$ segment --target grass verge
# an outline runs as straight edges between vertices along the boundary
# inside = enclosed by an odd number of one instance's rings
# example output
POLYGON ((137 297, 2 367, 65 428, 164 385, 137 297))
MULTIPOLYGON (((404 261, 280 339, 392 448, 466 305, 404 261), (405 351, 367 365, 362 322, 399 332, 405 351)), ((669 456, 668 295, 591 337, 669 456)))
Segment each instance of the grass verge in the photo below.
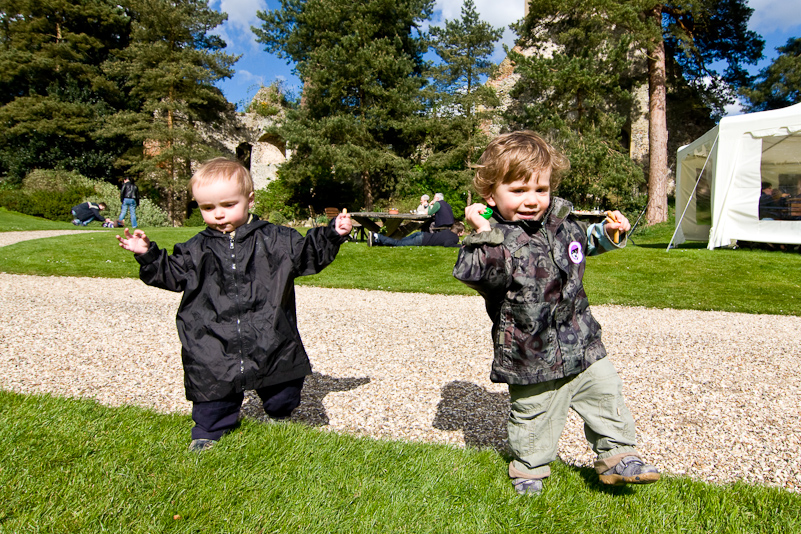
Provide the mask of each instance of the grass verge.
POLYGON ((410 532, 419 533, 516 532, 627 533, 636 532, 801 532, 801 497, 778 489, 743 485, 714 486, 679 477, 669 477, 649 486, 602 487, 593 470, 553 462, 553 473, 541 497, 523 498, 514 494, 506 473, 507 458, 492 450, 456 449, 450 446, 381 441, 331 433, 295 423, 270 425, 247 420, 215 448, 200 455, 186 451, 192 422, 188 416, 159 414, 133 407, 109 408, 92 401, 0 392, 0 532, 143 532, 243 532, 410 532))

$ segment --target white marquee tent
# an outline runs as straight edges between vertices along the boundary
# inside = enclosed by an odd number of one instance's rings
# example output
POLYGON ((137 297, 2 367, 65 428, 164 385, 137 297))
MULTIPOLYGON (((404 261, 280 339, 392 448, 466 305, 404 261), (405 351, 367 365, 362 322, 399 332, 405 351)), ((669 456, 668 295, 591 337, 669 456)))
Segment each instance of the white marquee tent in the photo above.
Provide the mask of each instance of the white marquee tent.
POLYGON ((692 143, 678 150, 676 181, 676 214, 677 226, 673 244, 680 244, 685 241, 708 241, 708 249, 730 245, 736 240, 754 242, 785 244, 801 244, 801 103, 786 108, 723 118, 718 125, 692 143), (763 208, 760 220, 760 199, 763 183, 769 184, 773 191, 775 206, 782 206, 768 213, 763 208))

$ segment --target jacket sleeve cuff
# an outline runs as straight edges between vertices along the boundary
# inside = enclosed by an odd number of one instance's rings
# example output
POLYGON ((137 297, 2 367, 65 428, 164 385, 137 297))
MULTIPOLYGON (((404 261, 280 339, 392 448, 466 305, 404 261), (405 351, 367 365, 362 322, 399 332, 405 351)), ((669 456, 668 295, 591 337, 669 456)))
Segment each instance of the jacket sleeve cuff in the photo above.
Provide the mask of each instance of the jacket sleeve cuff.
POLYGON ((346 242, 349 238, 349 234, 341 235, 335 230, 336 218, 331 220, 326 228, 325 233, 326 238, 331 242, 335 244, 340 245, 346 242))
POLYGON ((476 247, 486 245, 496 246, 502 244, 504 240, 504 234, 498 228, 493 228, 488 232, 484 232, 474 233, 464 238, 463 243, 464 246, 476 247))
POLYGON ((154 262, 159 257, 160 251, 158 247, 155 242, 151 242, 149 248, 145 253, 139 254, 135 254, 134 257, 139 264, 144 266, 154 262))

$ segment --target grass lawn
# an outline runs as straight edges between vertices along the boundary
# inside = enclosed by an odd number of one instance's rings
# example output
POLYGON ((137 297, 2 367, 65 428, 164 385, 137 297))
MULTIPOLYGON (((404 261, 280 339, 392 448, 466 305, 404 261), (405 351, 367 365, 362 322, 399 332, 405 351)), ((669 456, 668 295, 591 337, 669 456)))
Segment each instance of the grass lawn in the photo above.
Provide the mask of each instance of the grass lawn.
POLYGON ((633 532, 732 533, 755 532, 801 532, 801 497, 782 490, 742 485, 717 486, 669 476, 649 486, 602 487, 593 471, 553 462, 553 473, 542 495, 530 499, 516 496, 506 475, 507 457, 490 450, 458 449, 449 446, 373 440, 340 435, 298 424, 262 424, 247 420, 211 450, 198 455, 185 450, 191 421, 188 416, 160 415, 133 407, 108 408, 91 401, 0 393, 0 532, 106 533, 221 533, 302 532, 325 533, 452 533, 523 532, 628 534, 633 532))
MULTIPOLYGON (((52 230, 75 230, 80 228, 74 225, 70 222, 62 222, 52 221, 38 217, 34 217, 7 210, 6 208, 0 207, 0 232, 19 231, 52 230)), ((90 229, 102 228, 99 222, 88 227, 90 229)))
MULTIPOLYGON (((188 416, 159 414, 134 407, 109 408, 92 401, 0 392, 0 533, 46 532, 59 533, 147 533, 388 532, 431 533, 516 532, 585 533, 679 532, 684 533, 801 533, 801 496, 778 489, 740 484, 718 486, 667 475, 654 485, 613 488, 601 486, 593 470, 556 463, 542 496, 519 498, 512 490, 506 472, 508 458, 494 450, 458 449, 450 446, 373 440, 341 435, 296 423, 267 425, 248 420, 213 449, 199 455, 186 451, 192 420, 188 416)), ((600 303, 801 315, 798 271, 801 255, 749 250, 707 250, 698 244, 664 252, 673 228, 666 224, 635 234, 636 246, 588 260, 586 283, 591 303, 600 303)), ((361 243, 344 244, 336 262, 319 275, 298 281, 322 286, 454 294, 472 294, 450 275, 459 250, 434 247, 370 248, 361 243)), ((138 263, 115 243, 116 230, 29 241, 0 248, 0 272, 58 276, 137 277, 138 263)), ((69 223, 51 223, 0 210, 0 227, 30 230, 73 228, 69 223)), ((145 231, 164 248, 188 239, 201 229, 152 228, 145 231)))

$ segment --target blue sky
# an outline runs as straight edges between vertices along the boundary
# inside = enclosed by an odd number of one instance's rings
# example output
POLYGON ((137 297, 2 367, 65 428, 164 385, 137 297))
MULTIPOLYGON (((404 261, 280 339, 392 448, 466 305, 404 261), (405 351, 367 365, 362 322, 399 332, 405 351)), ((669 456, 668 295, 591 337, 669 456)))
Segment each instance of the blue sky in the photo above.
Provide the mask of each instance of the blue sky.
MULTIPOLYGON (((263 47, 255 41, 255 36, 250 30, 251 26, 258 26, 260 22, 255 15, 258 10, 274 9, 280 6, 278 0, 211 0, 209 5, 216 10, 228 13, 228 21, 217 30, 228 44, 227 53, 243 55, 235 67, 236 73, 233 77, 218 84, 229 101, 237 104, 241 108, 250 101, 259 87, 281 79, 289 89, 299 92, 299 81, 285 61, 263 51, 263 47)), ((750 0, 749 5, 755 10, 748 25, 750 29, 760 34, 766 40, 765 57, 752 71, 756 72, 769 65, 776 56, 776 47, 783 46, 790 37, 801 37, 801 9, 791 0, 750 0)), ((499 63, 504 57, 503 44, 512 45, 514 36, 507 26, 523 16, 524 0, 474 0, 477 9, 485 21, 496 27, 506 28, 502 40, 497 46, 494 59, 499 63)), ((432 24, 439 25, 445 20, 459 18, 462 0, 437 0, 432 24)), ((733 114, 738 113, 739 107, 735 104, 729 111, 733 114)))

